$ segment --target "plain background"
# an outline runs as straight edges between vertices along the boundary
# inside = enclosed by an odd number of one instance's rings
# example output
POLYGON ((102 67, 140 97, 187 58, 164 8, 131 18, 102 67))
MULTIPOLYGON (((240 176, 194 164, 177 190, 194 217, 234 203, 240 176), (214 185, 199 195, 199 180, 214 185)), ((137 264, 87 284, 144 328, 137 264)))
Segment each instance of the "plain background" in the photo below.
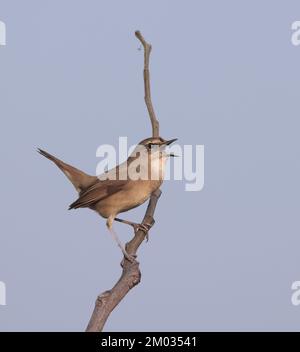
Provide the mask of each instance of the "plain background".
MULTIPOLYGON (((143 98, 142 64, 143 54, 133 33, 138 28, 153 45, 151 64, 153 100, 161 126, 161 135, 166 138, 178 137, 181 144, 205 144, 205 186, 201 192, 185 192, 185 181, 168 181, 164 185, 149 243, 142 245, 139 254, 143 280, 113 312, 106 325, 105 330, 299 330, 300 307, 291 305, 292 281, 300 280, 299 181, 299 127, 300 48, 291 44, 291 23, 300 19, 300 1, 116 1, 0 0, 0 19, 7 25, 7 45, 0 47, 0 108, 1 118, 0 141, 1 166, 0 279, 7 284, 7 307, 0 306, 0 330, 51 331, 83 331, 88 322, 97 294, 111 287, 119 277, 121 254, 105 228, 105 221, 90 210, 66 211, 77 195, 66 178, 54 165, 36 153, 35 148, 40 147, 94 175, 97 163, 96 150, 101 143, 117 144, 119 136, 128 136, 130 145, 150 135, 150 126, 143 98)), ((124 242, 131 237, 130 229, 120 223, 115 227, 124 242)), ((145 210, 145 206, 126 214, 126 218, 139 221, 145 210)))

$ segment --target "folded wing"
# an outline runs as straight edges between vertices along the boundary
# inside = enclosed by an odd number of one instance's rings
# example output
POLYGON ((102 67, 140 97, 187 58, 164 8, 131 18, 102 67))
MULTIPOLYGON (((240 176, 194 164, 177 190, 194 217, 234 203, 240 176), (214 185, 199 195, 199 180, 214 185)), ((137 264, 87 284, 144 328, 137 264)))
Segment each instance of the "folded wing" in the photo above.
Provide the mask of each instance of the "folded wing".
POLYGON ((69 209, 83 208, 92 206, 101 200, 121 190, 127 182, 124 180, 99 180, 99 181, 80 194, 79 198, 69 206, 69 209))

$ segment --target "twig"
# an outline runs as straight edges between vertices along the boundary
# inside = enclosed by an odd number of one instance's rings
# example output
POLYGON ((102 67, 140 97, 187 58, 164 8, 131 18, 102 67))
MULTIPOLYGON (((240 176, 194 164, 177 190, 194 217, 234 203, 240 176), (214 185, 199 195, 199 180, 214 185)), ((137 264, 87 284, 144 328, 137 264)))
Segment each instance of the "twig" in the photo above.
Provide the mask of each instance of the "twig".
POLYGON ((144 77, 144 82, 145 98, 144 96, 145 101, 148 111, 152 126, 152 136, 154 137, 158 137, 159 135, 159 122, 156 117, 151 98, 150 78, 149 65, 149 60, 152 47, 151 44, 147 43, 144 38, 140 32, 141 31, 136 31, 135 33, 136 37, 140 40, 144 48, 144 69, 143 73, 144 77))
MULTIPOLYGON (((139 269, 139 263, 136 261, 131 263, 125 257, 122 264, 123 268, 121 276, 115 285, 111 290, 104 292, 98 296, 95 303, 95 307, 86 330, 88 332, 101 332, 110 314, 131 289, 139 283, 141 279, 141 273, 139 269)), ((149 61, 151 49, 151 45, 147 43, 140 32, 136 31, 135 33, 136 37, 140 40, 144 48, 144 77, 145 101, 148 111, 152 127, 152 137, 159 137, 159 123, 155 115, 151 99, 149 65, 149 61)), ((142 224, 146 224, 152 227, 154 223, 154 214, 157 202, 162 192, 158 189, 151 196, 142 224)), ((126 252, 132 255, 136 255, 138 248, 144 240, 147 234, 144 231, 140 230, 135 233, 133 238, 126 245, 126 252)))

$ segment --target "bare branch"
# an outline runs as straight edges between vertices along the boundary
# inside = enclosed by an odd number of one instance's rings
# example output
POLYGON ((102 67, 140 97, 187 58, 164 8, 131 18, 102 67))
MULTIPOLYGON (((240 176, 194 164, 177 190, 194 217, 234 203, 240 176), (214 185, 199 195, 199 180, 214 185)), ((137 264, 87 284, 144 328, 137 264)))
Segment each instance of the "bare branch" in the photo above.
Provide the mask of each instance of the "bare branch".
MULTIPOLYGON (((116 284, 110 291, 106 291, 98 296, 96 301, 94 310, 86 331, 89 332, 101 332, 107 319, 112 311, 126 295, 129 291, 131 289, 139 283, 141 278, 141 274, 139 268, 139 264, 136 260, 133 264, 124 258, 123 263, 123 268, 121 276, 116 284)), ((151 197, 149 203, 143 222, 153 223, 153 217, 157 201, 161 193, 158 189, 151 197)), ((142 231, 138 231, 130 242, 125 246, 129 254, 136 254, 138 248, 145 238, 145 233, 142 231)))
MULTIPOLYGON (((101 294, 97 298, 93 312, 86 330, 88 332, 98 332, 102 330, 110 314, 131 289, 139 283, 141 278, 141 273, 139 269, 139 264, 137 261, 132 263, 124 257, 122 264, 123 270, 120 278, 112 289, 101 294)), ((150 87, 149 60, 151 49, 151 45, 147 43, 140 32, 136 31, 135 33, 136 37, 140 40, 144 48, 144 74, 145 100, 152 126, 152 133, 153 137, 159 136, 159 123, 155 115, 151 100, 150 87)), ((150 230, 154 223, 154 214, 157 202, 162 192, 158 189, 151 196, 142 224, 147 224, 150 230)), ((131 255, 136 255, 138 248, 144 240, 147 234, 140 230, 135 233, 133 238, 126 245, 126 252, 131 255)))
POLYGON ((159 122, 156 117, 154 109, 152 104, 151 95, 150 80, 149 63, 150 55, 152 47, 151 44, 147 43, 146 41, 140 32, 141 31, 136 31, 135 34, 136 36, 140 41, 144 48, 144 69, 143 73, 144 77, 144 82, 145 98, 144 96, 145 101, 148 111, 152 126, 152 136, 154 137, 158 137, 159 135, 159 122))

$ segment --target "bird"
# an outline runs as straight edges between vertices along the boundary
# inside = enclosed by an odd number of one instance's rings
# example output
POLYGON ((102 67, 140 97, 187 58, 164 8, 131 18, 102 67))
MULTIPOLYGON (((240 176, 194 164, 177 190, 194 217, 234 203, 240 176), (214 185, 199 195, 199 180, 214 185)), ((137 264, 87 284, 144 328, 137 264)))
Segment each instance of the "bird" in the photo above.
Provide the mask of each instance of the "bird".
POLYGON ((164 180, 165 168, 168 158, 176 156, 175 154, 167 152, 166 147, 177 140, 177 138, 166 140, 161 137, 151 137, 140 141, 126 161, 109 170, 98 176, 92 176, 66 163, 47 152, 39 148, 36 150, 42 155, 53 162, 65 175, 73 185, 78 193, 78 197, 74 202, 70 204, 69 209, 88 208, 94 211, 107 220, 106 225, 112 236, 122 251, 123 255, 131 262, 135 260, 135 257, 127 253, 125 247, 119 239, 113 227, 113 222, 116 221, 132 226, 135 232, 140 229, 147 234, 151 224, 140 224, 116 217, 119 213, 126 212, 134 208, 139 206, 148 200, 153 192, 159 188, 164 180))

